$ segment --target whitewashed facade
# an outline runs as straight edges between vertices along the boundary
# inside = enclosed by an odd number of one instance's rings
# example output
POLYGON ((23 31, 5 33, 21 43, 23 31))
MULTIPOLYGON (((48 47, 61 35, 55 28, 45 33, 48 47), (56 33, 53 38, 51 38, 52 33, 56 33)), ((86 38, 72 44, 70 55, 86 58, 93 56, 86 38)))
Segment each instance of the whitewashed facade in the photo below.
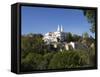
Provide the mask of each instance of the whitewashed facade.
POLYGON ((60 50, 61 52, 63 47, 64 48, 67 50, 74 49, 80 49, 85 50, 88 48, 86 46, 81 43, 75 42, 66 43, 68 42, 63 40, 65 40, 67 36, 66 33, 65 33, 63 28, 61 24, 61 26, 58 25, 57 31, 53 32, 49 32, 44 35, 43 39, 46 44, 52 44, 54 47, 55 48, 59 47, 57 46, 60 45, 60 50))
POLYGON ((61 24, 61 26, 58 25, 57 31, 53 32, 49 32, 45 34, 43 38, 44 42, 46 42, 48 44, 54 42, 56 42, 63 41, 66 36, 64 32, 64 30, 61 24))

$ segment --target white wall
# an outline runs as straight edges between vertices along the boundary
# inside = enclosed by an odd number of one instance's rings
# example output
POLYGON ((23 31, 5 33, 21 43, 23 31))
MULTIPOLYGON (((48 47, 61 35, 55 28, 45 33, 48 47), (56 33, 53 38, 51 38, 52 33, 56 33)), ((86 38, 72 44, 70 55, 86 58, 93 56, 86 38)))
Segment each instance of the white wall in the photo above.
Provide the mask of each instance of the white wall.
MULTIPOLYGON (((57 72, 51 73, 41 73, 22 75, 17 75, 10 72, 10 60, 11 62, 10 57, 11 56, 10 53, 11 53, 10 51, 11 43, 10 39, 12 38, 10 38, 11 34, 10 35, 11 27, 11 23, 10 25, 11 19, 11 14, 10 16, 11 12, 10 13, 11 9, 10 4, 11 6, 11 4, 19 1, 20 2, 24 2, 39 3, 55 4, 66 5, 71 5, 86 6, 94 6, 98 7, 99 13, 98 18, 99 20, 97 21, 100 21, 100 0, 1 0, 0 3, 0 77, 25 77, 23 76, 28 77, 52 77, 50 76, 55 77, 77 77, 75 76, 80 77, 100 77, 99 75, 100 71, 100 60, 98 62, 99 69, 97 70, 80 71, 64 72, 59 72, 55 73, 57 72)), ((100 59, 100 53, 99 51, 98 54, 98 59, 100 59)), ((99 44, 100 46, 100 40, 98 40, 99 44)), ((99 35, 98 38, 99 39, 100 39, 99 35)), ((99 34, 100 32, 100 31, 99 29, 99 34)), ((100 47, 99 49, 98 51, 100 50, 100 47)), ((100 24, 99 22, 98 25, 100 24)), ((100 29, 99 27, 98 28, 100 29)))

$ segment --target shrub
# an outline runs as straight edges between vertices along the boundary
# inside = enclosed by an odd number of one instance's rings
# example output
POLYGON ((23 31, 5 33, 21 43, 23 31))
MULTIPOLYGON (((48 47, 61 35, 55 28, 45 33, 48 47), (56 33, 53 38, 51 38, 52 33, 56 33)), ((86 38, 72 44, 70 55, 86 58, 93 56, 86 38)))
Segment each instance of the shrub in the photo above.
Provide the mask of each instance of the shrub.
POLYGON ((22 61, 21 62, 21 66, 23 67, 21 67, 23 71, 28 71, 37 70, 38 69, 38 65, 42 62, 40 61, 43 61, 43 56, 39 54, 34 53, 30 53, 25 57, 27 58, 21 59, 22 61))
POLYGON ((51 53, 47 53, 44 55, 43 56, 44 59, 42 60, 38 67, 38 69, 43 69, 41 70, 45 69, 48 69, 48 64, 49 66, 50 61, 52 58, 54 54, 52 51, 51 53))
POLYGON ((84 66, 89 64, 89 60, 88 55, 85 54, 85 53, 78 51, 73 52, 75 51, 62 51, 64 52, 59 52, 55 54, 50 62, 49 67, 49 69, 58 69, 67 68, 71 68, 84 67, 84 66))

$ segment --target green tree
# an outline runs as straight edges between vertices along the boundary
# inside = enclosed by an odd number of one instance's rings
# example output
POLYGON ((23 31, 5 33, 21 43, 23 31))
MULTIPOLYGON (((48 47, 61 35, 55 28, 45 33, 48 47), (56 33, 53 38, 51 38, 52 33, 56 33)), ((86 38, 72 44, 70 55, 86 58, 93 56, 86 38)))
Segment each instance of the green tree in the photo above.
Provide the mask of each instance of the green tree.
POLYGON ((30 71, 39 69, 38 66, 43 60, 44 59, 42 55, 38 54, 31 52, 33 53, 29 53, 24 59, 21 59, 21 70, 24 71, 30 71))
POLYGON ((81 36, 75 34, 74 33, 73 38, 74 43, 76 40, 76 42, 80 40, 81 38, 81 36))
POLYGON ((67 33, 66 34, 66 40, 65 41, 69 42, 73 41, 73 38, 71 33, 69 32, 67 33))
POLYGON ((84 67, 89 64, 89 59, 88 55, 84 52, 80 51, 74 51, 76 52, 72 51, 66 51, 68 52, 64 51, 61 51, 63 52, 59 52, 55 54, 51 60, 49 65, 49 69, 60 69, 67 68, 71 68, 84 67))
POLYGON ((25 53, 27 54, 27 51, 39 53, 41 53, 42 50, 43 52, 44 41, 42 39, 43 36, 40 34, 31 34, 33 33, 22 36, 21 41, 21 47, 22 51, 23 54, 22 55, 24 56, 26 55, 23 55, 25 53))
POLYGON ((95 33, 95 28, 96 24, 95 21, 96 11, 94 10, 83 10, 84 14, 87 18, 88 22, 92 24, 91 25, 90 31, 93 33, 95 33))
POLYGON ((85 31, 82 35, 84 39, 89 38, 89 34, 86 32, 85 31))
POLYGON ((55 53, 51 52, 49 53, 47 53, 43 55, 44 60, 42 60, 42 61, 39 65, 38 67, 40 67, 38 68, 43 70, 44 69, 48 69, 48 66, 52 58, 55 53))
POLYGON ((95 42, 95 40, 92 36, 88 36, 90 35, 86 32, 84 34, 83 32, 83 37, 81 41, 81 43, 82 43, 89 47, 91 46, 91 44, 95 42))

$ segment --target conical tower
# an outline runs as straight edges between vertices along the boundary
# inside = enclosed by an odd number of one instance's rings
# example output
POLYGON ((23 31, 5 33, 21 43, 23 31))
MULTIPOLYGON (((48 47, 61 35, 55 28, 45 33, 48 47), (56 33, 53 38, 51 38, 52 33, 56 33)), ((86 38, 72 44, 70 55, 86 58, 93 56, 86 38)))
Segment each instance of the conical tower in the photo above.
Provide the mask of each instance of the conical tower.
POLYGON ((64 29, 63 28, 61 24, 61 30, 59 31, 63 32, 64 29))
POLYGON ((57 31, 60 32, 60 28, 58 24, 58 26, 57 31))

